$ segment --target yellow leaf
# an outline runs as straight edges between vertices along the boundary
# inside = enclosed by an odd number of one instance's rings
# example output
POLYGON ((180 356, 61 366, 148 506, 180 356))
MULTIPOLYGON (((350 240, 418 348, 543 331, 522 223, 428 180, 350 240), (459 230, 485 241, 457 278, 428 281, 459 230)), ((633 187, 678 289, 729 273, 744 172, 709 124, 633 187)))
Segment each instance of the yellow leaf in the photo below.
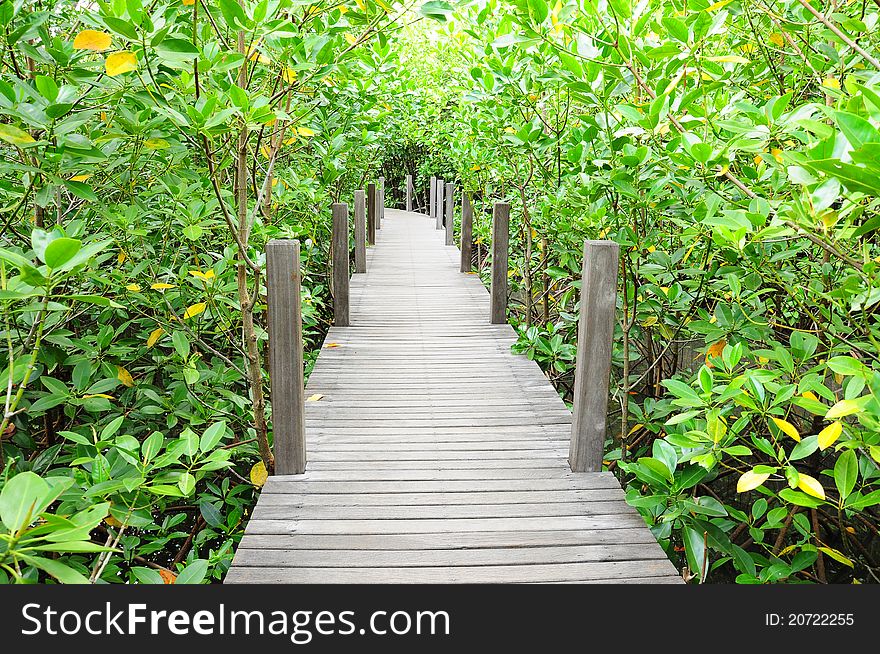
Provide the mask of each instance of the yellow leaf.
POLYGON ((750 62, 750 60, 744 57, 737 55, 724 55, 722 56, 715 56, 705 58, 709 61, 720 63, 734 63, 745 64, 750 62))
POLYGON ((347 6, 343 5, 338 6, 338 10, 341 12, 339 13, 344 15, 344 14, 348 13, 349 10, 347 6))
POLYGON ((349 44, 354 45, 357 41, 356 37, 349 33, 346 33, 344 36, 345 39, 349 44))
POLYGON ((481 166, 479 165, 475 165, 471 167, 471 171, 477 171, 481 170, 481 166))
POLYGON ((770 473, 756 473, 752 471, 748 471, 739 478, 737 485, 737 492, 740 493, 746 492, 754 489, 760 486, 770 477, 770 473))
POLYGON ((110 400, 114 400, 115 399, 112 395, 101 393, 97 393, 99 394, 91 394, 83 395, 83 399, 85 399, 99 397, 110 400))
POLYGON ((774 148, 772 149, 771 149, 770 153, 773 157, 778 163, 783 163, 782 150, 774 148))
POLYGON ((818 549, 832 558, 839 562, 852 568, 854 565, 852 561, 840 552, 832 548, 826 547, 819 547, 818 549))
POLYGON ((262 64, 266 65, 271 64, 271 60, 265 55, 260 52, 255 48, 251 47, 248 52, 248 59, 252 61, 257 61, 262 64))
POLYGON ((121 366, 117 366, 117 377, 122 384, 127 387, 134 387, 134 381, 131 375, 125 368, 121 366))
POLYGON ((813 400, 818 402, 819 400, 817 396, 811 391, 806 391, 802 393, 801 392, 801 396, 805 398, 813 400))
POLYGON ((74 40, 73 48, 77 50, 90 50, 98 52, 106 50, 110 47, 112 42, 111 35, 105 32, 87 29, 78 33, 74 40))
POLYGON ((125 51, 114 53, 108 56, 105 62, 105 69, 108 76, 112 77, 132 71, 137 68, 137 57, 133 52, 125 51))
POLYGON ((826 498, 824 489, 819 481, 808 475, 802 473, 798 473, 798 488, 809 495, 816 497, 823 500, 826 498))
POLYGON ((164 149, 170 147, 170 145, 165 139, 157 138, 152 138, 144 140, 144 146, 148 149, 164 149))
POLYGON ((356 0, 356 3, 361 10, 365 10, 366 8, 366 6, 364 0, 356 0))
POLYGON ((80 182, 84 182, 90 178, 92 174, 80 174, 82 175, 77 175, 70 178, 70 181, 80 182))
POLYGON ((763 161, 763 157, 762 159, 761 155, 755 155, 755 158, 754 156, 753 161, 756 166, 762 162, 763 161))
POLYGON ((829 409, 825 416, 825 420, 832 420, 854 414, 862 411, 862 407, 856 402, 852 400, 841 400, 829 409))
POLYGON ((103 521, 108 525, 114 527, 121 527, 122 523, 117 519, 111 515, 108 515, 103 521))
POLYGON ((125 286, 125 288, 129 291, 134 292, 138 292, 142 289, 141 288, 138 284, 130 284, 125 286))
POLYGON ((838 440, 842 433, 842 424, 839 422, 834 422, 822 429, 818 435, 817 440, 820 450, 824 450, 834 444, 838 440))
POLYGON ((192 6, 195 4, 195 0, 182 0, 182 4, 185 6, 192 6))
POLYGON ((335 348, 340 346, 339 343, 334 342, 330 342, 325 345, 326 348, 335 348))
MULTIPOLYGON (((173 572, 166 569, 162 569, 158 571, 164 585, 172 585, 176 584, 177 575, 173 572)), ((189 0, 189 4, 194 4, 194 0, 189 0)), ((186 4, 187 0, 184 0, 184 4, 186 4)))
POLYGON ((729 4, 733 0, 721 0, 707 7, 706 11, 710 13, 718 10, 724 7, 729 4))
POLYGON ((162 283, 156 283, 151 285, 151 289, 156 290, 165 290, 175 288, 176 286, 172 284, 162 283))
POLYGON ((781 431, 795 440, 800 442, 801 437, 794 425, 783 419, 772 417, 771 418, 774 423, 781 431))
POLYGON ((776 32, 770 34, 769 39, 772 44, 778 47, 782 47, 784 43, 784 39, 783 34, 776 32))
POLYGON ((124 251, 120 251, 117 257, 117 261, 120 266, 126 260, 127 256, 127 255, 124 251))
POLYGON ((294 82, 297 78, 297 74, 296 71, 289 67, 285 67, 282 75, 285 82, 289 84, 294 82))
POLYGON ((160 327, 152 331, 149 336, 147 340, 147 348, 153 347, 164 334, 164 329, 160 327))
POLYGON ((707 350, 705 358, 707 365, 711 365, 709 361, 710 357, 720 357, 727 343, 726 339, 722 339, 712 344, 707 350))
POLYGON ((311 402, 316 402, 322 399, 325 396, 322 394, 314 394, 310 396, 309 396, 306 401, 311 402))
POLYGON ((262 487, 268 479, 268 473, 264 464, 261 460, 253 466, 250 472, 250 479, 253 484, 258 487, 262 487))
POLYGON ((310 128, 304 127, 297 127, 297 131, 300 136, 309 137, 314 136, 316 132, 310 128))
POLYGON ((204 311, 206 307, 206 303, 197 303, 188 307, 185 311, 183 318, 188 319, 200 314, 204 311))
POLYGON ((821 86, 828 88, 840 90, 840 83, 838 79, 829 76, 824 79, 821 86))
POLYGON ((747 53, 751 53, 755 51, 757 49, 756 48, 755 44, 751 43, 746 43, 740 46, 740 50, 747 53))
POLYGON ((375 0, 376 4, 377 4, 384 9, 386 13, 390 13, 392 10, 390 6, 385 2, 382 0, 375 0))
POLYGON ((35 139, 28 133, 13 125, 0 123, 0 140, 2 140, 13 145, 21 145, 34 143, 35 139))
POLYGON ((206 281, 214 278, 215 274, 213 270, 209 269, 207 272, 203 273, 197 270, 190 270, 189 274, 201 279, 206 280, 206 281))

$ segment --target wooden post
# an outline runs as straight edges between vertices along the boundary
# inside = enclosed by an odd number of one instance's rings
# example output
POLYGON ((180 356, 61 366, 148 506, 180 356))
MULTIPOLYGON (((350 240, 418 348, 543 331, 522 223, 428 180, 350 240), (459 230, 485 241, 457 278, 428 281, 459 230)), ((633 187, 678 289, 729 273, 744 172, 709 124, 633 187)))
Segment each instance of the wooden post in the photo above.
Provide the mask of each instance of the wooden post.
POLYGON ((446 190, 445 195, 445 244, 451 247, 454 243, 453 239, 454 233, 454 207, 453 203, 454 195, 454 183, 448 183, 444 186, 446 190))
POLYGON ((405 191, 406 199, 406 211, 411 213, 412 209, 412 175, 408 174, 406 177, 406 187, 405 191))
POLYGON ((343 327, 349 325, 349 240, 348 217, 348 206, 343 203, 333 203, 332 208, 332 274, 334 309, 334 325, 343 327))
POLYGON ((383 218, 384 220, 385 202, 385 178, 380 176, 377 191, 377 200, 378 204, 377 213, 376 228, 381 229, 383 218))
POLYGON ((473 211, 469 196, 466 192, 462 191, 462 198, 461 238, 460 240, 461 258, 460 271, 464 274, 472 271, 472 258, 473 238, 472 234, 473 226, 473 211))
POLYGON ((606 420, 613 334, 616 317, 616 301, 619 252, 619 245, 611 240, 585 241, 581 286, 576 362, 576 372, 569 462, 573 472, 599 472, 602 468, 606 431, 606 420))
POLYGON ((369 245, 374 245, 376 241, 376 183, 369 183, 367 189, 367 241, 369 245))
POLYGON ((492 254, 491 289, 491 312, 490 321, 494 324, 503 324, 507 323, 508 275, 509 225, 510 207, 509 203, 495 203, 493 211, 492 254))
POLYGON ((428 214, 431 219, 435 218, 434 217, 435 202, 436 186, 436 177, 432 176, 430 179, 429 193, 428 214))
POLYGON ((435 215, 436 223, 436 229, 441 229, 443 225, 443 215, 445 182, 442 178, 437 180, 436 199, 435 215))
POLYGON ((366 235, 365 212, 365 192, 362 190, 356 190, 354 194, 354 219, 355 225, 354 229, 355 237, 355 273, 366 273, 366 235))
POLYGON ((275 474, 302 474, 306 467, 306 449, 304 415, 304 381, 301 300, 300 244, 298 240, 270 240, 266 246, 268 327, 269 337, 269 365, 275 464, 275 474))

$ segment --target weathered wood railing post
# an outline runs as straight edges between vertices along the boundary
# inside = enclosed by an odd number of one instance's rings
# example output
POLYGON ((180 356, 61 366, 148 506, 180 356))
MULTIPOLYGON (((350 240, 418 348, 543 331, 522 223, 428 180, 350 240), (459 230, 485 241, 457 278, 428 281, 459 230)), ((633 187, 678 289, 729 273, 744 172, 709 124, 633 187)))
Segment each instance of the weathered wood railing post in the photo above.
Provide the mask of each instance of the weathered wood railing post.
POLYGON ((366 273, 366 235, 365 212, 365 192, 362 190, 356 190, 354 194, 354 220, 355 224, 354 228, 355 238, 355 273, 366 273))
POLYGON ((461 258, 460 271, 463 273, 471 272, 473 255, 472 251, 473 245, 473 210, 468 193, 462 190, 462 204, 461 235, 460 242, 461 258))
POLYGON ((406 177, 406 187, 405 189, 406 203, 405 205, 407 213, 412 211, 412 175, 408 174, 406 177))
POLYGON ((445 188, 445 243, 448 247, 454 244, 453 238, 454 234, 454 207, 453 203, 454 199, 454 183, 446 183, 445 188))
POLYGON ((377 200, 378 204, 377 213, 376 228, 381 229, 383 218, 384 220, 385 204, 385 178, 380 176, 377 191, 377 200))
POLYGON ((300 244, 298 240, 270 240, 266 246, 268 327, 269 337, 269 365, 275 464, 275 474, 300 474, 306 471, 306 451, 304 413, 304 381, 301 298, 300 244))
POLYGON ((441 229, 443 225, 443 215, 445 182, 442 178, 438 178, 437 182, 436 197, 435 220, 436 218, 436 229, 441 229))
POLYGON ((376 239, 376 183, 369 183, 367 189, 367 241, 369 245, 375 245, 376 239))
POLYGON ((581 285, 577 345, 575 386, 569 462, 573 472, 601 472, 606 433, 606 420, 613 334, 616 317, 616 301, 619 252, 618 243, 607 240, 585 242, 581 285))
POLYGON ((509 218, 511 206, 507 203, 495 203, 493 210, 492 255, 491 288, 491 312, 490 321, 494 324, 503 324, 507 322, 508 281, 509 218))
POLYGON ((350 275, 349 262, 349 247, 348 206, 343 203, 333 203, 332 208, 332 274, 334 313, 334 325, 339 326, 349 326, 349 279, 350 275))
POLYGON ((430 180, 429 193, 428 214, 431 219, 435 218, 434 217, 435 204, 436 184, 436 176, 431 176, 430 180))

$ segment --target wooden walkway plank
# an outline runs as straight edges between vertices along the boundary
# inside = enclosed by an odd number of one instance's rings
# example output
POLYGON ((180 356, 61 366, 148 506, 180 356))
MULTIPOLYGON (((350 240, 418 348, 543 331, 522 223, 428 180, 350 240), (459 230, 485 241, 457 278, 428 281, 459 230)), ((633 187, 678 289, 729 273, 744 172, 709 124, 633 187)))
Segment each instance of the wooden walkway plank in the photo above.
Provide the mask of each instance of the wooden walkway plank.
POLYGON ((349 325, 330 328, 307 385, 304 420, 309 449, 306 473, 271 477, 265 485, 226 579, 226 583, 583 583, 681 583, 681 579, 638 513, 624 501, 624 493, 614 476, 606 472, 572 473, 568 463, 572 414, 535 362, 510 352, 517 335, 505 321, 497 292, 495 306, 477 275, 464 274, 460 249, 446 244, 447 232, 437 229, 439 205, 430 216, 388 209, 372 248, 367 249, 365 271, 351 276, 349 287, 349 325))

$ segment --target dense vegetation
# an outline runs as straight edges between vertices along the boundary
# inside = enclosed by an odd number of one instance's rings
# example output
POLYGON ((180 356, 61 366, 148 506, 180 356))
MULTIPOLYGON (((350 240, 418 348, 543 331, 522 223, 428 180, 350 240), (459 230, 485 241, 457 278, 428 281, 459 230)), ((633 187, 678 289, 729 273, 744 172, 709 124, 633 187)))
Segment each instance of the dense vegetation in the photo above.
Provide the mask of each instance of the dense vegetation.
POLYGON ((78 2, 2 0, 0 18, 6 46, 0 55, 0 304, 3 316, 5 409, 0 436, 0 580, 9 581, 195 582, 222 578, 265 473, 271 472, 271 415, 265 400, 263 246, 269 237, 297 237, 303 242, 306 337, 312 357, 331 316, 328 286, 329 205, 380 174, 387 176, 388 199, 400 201, 404 175, 413 171, 422 196, 432 173, 454 181, 474 198, 478 267, 487 274, 491 204, 502 199, 513 204, 510 318, 521 335, 517 349, 538 361, 566 398, 573 384, 577 289, 584 238, 610 238, 622 245, 607 462, 685 577, 701 582, 876 582, 880 566, 880 359, 878 248, 880 173, 880 62, 876 56, 878 5, 864 1, 824 5, 815 0, 557 1, 425 3, 196 0, 78 2))

